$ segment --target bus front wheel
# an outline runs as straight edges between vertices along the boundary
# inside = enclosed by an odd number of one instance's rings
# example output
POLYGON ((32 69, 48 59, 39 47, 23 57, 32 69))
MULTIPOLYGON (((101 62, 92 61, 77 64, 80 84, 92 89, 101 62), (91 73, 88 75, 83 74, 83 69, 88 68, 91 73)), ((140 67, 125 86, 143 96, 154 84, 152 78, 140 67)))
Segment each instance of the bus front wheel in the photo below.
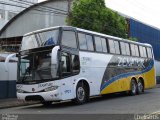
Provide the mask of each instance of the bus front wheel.
POLYGON ((79 82, 76 88, 76 99, 75 97, 74 102, 77 104, 81 104, 85 103, 88 99, 89 95, 88 94, 87 86, 84 84, 82 83, 84 82, 80 82, 80 84, 79 82))

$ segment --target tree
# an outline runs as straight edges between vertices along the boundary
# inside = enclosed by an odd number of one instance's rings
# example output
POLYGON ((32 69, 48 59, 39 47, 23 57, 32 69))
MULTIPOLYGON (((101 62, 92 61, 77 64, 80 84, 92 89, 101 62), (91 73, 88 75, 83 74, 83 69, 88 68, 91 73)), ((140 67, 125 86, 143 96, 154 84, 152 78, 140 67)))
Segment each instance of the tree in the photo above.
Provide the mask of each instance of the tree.
POLYGON ((82 28, 98 32, 106 34, 115 36, 120 37, 126 38, 127 36, 127 23, 125 19, 121 16, 117 14, 118 13, 112 11, 108 8, 106 8, 104 0, 74 0, 71 12, 68 18, 67 17, 67 22, 68 24, 73 26, 82 28))

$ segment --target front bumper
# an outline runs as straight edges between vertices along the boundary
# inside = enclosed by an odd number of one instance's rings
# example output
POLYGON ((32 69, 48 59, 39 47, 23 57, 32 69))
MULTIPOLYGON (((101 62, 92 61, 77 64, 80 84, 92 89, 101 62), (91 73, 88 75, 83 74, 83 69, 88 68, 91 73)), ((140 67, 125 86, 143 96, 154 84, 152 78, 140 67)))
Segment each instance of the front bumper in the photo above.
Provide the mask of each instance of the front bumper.
POLYGON ((29 101, 33 100, 31 101, 61 101, 62 99, 61 98, 61 94, 56 90, 47 92, 31 93, 17 93, 17 98, 21 100, 29 101))

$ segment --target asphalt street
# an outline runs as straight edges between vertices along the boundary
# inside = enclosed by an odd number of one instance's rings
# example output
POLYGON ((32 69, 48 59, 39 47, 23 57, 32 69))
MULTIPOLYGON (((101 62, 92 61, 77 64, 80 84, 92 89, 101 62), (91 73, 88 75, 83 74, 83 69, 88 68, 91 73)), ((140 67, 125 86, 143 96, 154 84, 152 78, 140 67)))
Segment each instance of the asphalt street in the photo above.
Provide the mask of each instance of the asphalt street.
MULTIPOLYGON (((135 115, 144 114, 152 114, 154 113, 159 114, 160 112, 160 87, 157 87, 157 88, 146 90, 143 94, 134 96, 129 96, 125 94, 115 94, 107 95, 104 97, 99 97, 101 96, 91 98, 90 102, 87 103, 82 105, 76 105, 74 104, 70 101, 66 101, 57 103, 53 103, 52 105, 47 107, 42 105, 43 104, 38 104, 26 106, 8 108, 4 109, 0 109, 0 113, 3 115, 9 114, 10 115, 19 115, 19 118, 23 118, 23 117, 29 120, 37 116, 37 120, 39 120, 44 117, 47 118, 47 117, 56 118, 60 120, 61 120, 61 119, 57 117, 62 117, 62 120, 65 119, 66 120, 67 116, 72 118, 73 120, 74 118, 75 117, 80 116, 79 119, 82 118, 85 120, 84 118, 90 118, 97 120, 97 118, 101 119, 100 118, 107 115, 108 119, 113 118, 114 113, 114 117, 120 119, 122 114, 125 118, 129 117, 134 118, 135 115)), ((78 120, 77 117, 76 120, 78 120)))

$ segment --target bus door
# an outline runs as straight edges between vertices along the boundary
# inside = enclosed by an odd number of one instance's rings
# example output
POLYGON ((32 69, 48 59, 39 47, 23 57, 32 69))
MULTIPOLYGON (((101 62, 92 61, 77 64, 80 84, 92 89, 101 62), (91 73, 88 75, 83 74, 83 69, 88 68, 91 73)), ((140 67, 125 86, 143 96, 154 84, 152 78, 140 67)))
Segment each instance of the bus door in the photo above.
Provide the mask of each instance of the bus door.
POLYGON ((64 99, 69 99, 73 98, 74 92, 74 83, 76 79, 76 75, 79 74, 80 69, 79 54, 77 39, 76 30, 67 28, 63 28, 63 30, 61 32, 61 48, 60 65, 60 69, 62 81, 62 91, 64 99))

